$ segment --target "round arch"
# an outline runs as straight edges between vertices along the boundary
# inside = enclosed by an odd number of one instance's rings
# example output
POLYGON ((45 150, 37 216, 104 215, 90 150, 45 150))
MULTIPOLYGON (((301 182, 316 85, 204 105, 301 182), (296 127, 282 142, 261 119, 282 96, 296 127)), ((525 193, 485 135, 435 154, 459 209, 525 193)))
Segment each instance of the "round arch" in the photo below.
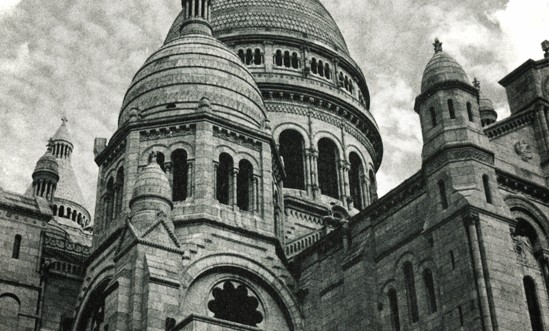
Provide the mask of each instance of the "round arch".
POLYGON ((271 293, 275 299, 280 300, 281 306, 285 308, 287 315, 288 313, 289 323, 293 331, 303 331, 303 318, 298 308, 299 305, 289 288, 273 273, 251 259, 245 256, 231 253, 221 253, 207 256, 196 261, 189 266, 183 276, 182 283, 183 287, 189 288, 201 275, 216 269, 222 270, 227 268, 240 271, 258 278, 271 293))
POLYGON ((302 137, 305 149, 309 147, 307 146, 311 146, 311 142, 309 138, 309 134, 308 134, 306 129, 299 125, 295 123, 282 123, 275 127, 273 131, 273 135, 278 145, 280 140, 280 136, 284 131, 289 130, 293 130, 299 133, 302 137))

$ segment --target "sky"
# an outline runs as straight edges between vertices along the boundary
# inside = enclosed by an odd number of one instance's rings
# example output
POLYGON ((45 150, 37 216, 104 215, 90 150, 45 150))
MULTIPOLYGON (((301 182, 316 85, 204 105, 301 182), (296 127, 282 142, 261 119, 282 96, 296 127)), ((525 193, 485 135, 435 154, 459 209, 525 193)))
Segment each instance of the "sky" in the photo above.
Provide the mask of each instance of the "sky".
MULTIPOLYGON (((72 162, 80 182, 87 208, 94 213, 98 166, 93 161, 93 142, 95 137, 110 138, 117 128, 117 119, 124 94, 133 76, 149 55, 161 45, 180 8, 180 0, 54 0, 0 0, 0 137, 0 188, 23 193, 31 182, 31 175, 36 162, 45 151, 47 139, 55 133, 65 115, 68 119, 74 145, 72 162)), ((436 36, 442 41, 444 50, 462 65, 471 80, 476 77, 480 80, 483 93, 493 101, 500 119, 509 115, 505 90, 496 82, 529 58, 537 60, 543 57, 540 43, 549 37, 549 0, 438 0, 321 0, 339 25, 352 56, 364 72, 371 95, 371 110, 380 128, 384 146, 384 158, 377 176, 380 196, 384 194, 420 169, 422 142, 418 116, 413 110, 414 100, 419 93, 422 73, 433 52, 433 41, 436 36)))

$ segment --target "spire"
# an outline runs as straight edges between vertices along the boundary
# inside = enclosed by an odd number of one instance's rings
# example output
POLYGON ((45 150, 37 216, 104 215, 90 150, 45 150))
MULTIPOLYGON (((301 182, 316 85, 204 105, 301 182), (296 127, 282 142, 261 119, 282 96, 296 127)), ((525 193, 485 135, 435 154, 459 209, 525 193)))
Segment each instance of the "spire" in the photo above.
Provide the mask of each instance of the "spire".
POLYGON ((440 42, 438 38, 439 37, 435 38, 435 42, 433 44, 435 53, 438 53, 443 51, 442 46, 442 42, 440 42))
POLYGON ((182 10, 184 19, 181 25, 180 34, 182 36, 192 34, 212 35, 212 29, 210 24, 211 10, 211 0, 182 0, 182 10))

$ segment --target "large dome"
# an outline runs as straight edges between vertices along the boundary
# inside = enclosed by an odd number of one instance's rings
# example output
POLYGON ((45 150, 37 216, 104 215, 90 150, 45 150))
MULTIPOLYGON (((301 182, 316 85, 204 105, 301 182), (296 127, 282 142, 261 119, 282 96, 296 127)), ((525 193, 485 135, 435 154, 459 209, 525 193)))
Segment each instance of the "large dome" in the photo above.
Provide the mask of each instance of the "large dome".
MULTIPOLYGON (((303 38, 308 38, 340 50, 348 54, 347 46, 343 37, 333 18, 318 0, 215 0, 212 6, 212 27, 215 35, 236 34, 240 35, 264 33, 274 33, 278 35, 285 33, 303 38)), ((183 19, 184 15, 180 14, 174 23, 166 39, 166 43, 176 38, 183 19)))
POLYGON ((125 96, 119 120, 119 125, 124 124, 136 112, 131 109, 137 109, 141 118, 146 119, 162 118, 190 113, 197 110, 200 100, 205 97, 211 101, 211 108, 216 114, 257 128, 261 126, 265 118, 263 99, 257 86, 250 72, 235 54, 222 43, 209 35, 188 34, 180 37, 165 44, 149 58, 135 76, 125 96))

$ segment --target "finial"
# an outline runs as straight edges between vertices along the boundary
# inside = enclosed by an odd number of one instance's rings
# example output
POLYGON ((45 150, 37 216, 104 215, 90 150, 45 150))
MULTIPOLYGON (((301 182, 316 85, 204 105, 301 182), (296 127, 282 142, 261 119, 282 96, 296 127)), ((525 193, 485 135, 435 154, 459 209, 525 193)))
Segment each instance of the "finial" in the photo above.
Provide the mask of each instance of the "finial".
POLYGON ((480 81, 475 77, 474 76, 473 85, 476 89, 480 89, 480 81))
POLYGON ((547 40, 545 40, 541 43, 542 49, 545 53, 544 54, 544 58, 549 58, 549 41, 547 40))
POLYGON ((439 40, 438 38, 439 37, 435 38, 435 42, 433 44, 435 52, 436 53, 441 52, 442 50, 442 44, 439 40))
POLYGON ((47 150, 48 152, 52 152, 53 151, 54 143, 53 139, 51 136, 48 140, 47 146, 47 150))
POLYGON ((62 116, 61 119, 63 123, 64 126, 68 121, 69 121, 66 116, 62 116))

